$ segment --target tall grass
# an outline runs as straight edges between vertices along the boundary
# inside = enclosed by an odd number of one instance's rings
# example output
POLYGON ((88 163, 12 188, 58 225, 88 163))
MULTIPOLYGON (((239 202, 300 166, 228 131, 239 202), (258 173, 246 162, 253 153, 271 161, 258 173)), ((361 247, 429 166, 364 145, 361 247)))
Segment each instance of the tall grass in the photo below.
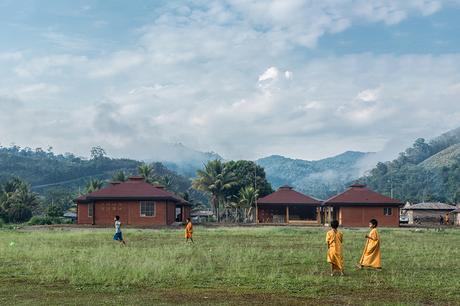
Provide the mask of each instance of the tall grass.
POLYGON ((78 230, 0 231, 0 279, 13 279, 42 284, 57 282, 67 284, 75 288, 96 288, 100 290, 130 290, 136 288, 222 288, 236 290, 260 290, 307 297, 335 297, 368 302, 368 294, 385 301, 460 301, 458 286, 459 282, 460 232, 455 230, 442 231, 426 230, 419 232, 407 230, 381 230, 383 271, 355 271, 353 267, 359 258, 363 247, 365 231, 344 230, 344 253, 347 277, 330 277, 326 260, 325 231, 321 229, 268 227, 260 228, 230 228, 208 229, 195 227, 194 244, 185 244, 182 230, 124 230, 128 246, 122 247, 112 240, 112 230, 78 230))

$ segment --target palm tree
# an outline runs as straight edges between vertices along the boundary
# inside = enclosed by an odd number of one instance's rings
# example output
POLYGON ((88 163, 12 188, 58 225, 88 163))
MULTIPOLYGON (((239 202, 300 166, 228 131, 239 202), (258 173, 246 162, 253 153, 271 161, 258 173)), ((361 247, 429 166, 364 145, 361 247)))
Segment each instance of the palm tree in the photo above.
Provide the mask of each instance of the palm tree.
POLYGON ((121 170, 117 171, 112 177, 113 182, 114 181, 125 182, 127 180, 127 176, 123 170, 121 170))
POLYGON ((104 184, 105 183, 101 180, 97 179, 93 178, 95 179, 91 179, 87 184, 85 188, 85 192, 88 193, 90 193, 98 190, 102 188, 104 184))
POLYGON ((219 160, 212 160, 205 165, 203 170, 197 170, 197 178, 193 180, 192 184, 193 188, 198 190, 203 191, 211 195, 211 202, 213 207, 214 213, 220 221, 219 209, 221 205, 225 202, 225 191, 230 188, 236 183, 236 179, 233 173, 219 160))
POLYGON ((169 176, 171 175, 167 175, 160 178, 160 182, 166 189, 171 190, 174 180, 173 182, 173 177, 169 176))
POLYGON ((244 209, 244 222, 251 221, 252 217, 252 211, 255 206, 256 200, 258 197, 258 190, 257 190, 250 186, 246 186, 248 187, 242 188, 239 192, 239 207, 244 209))
POLYGON ((140 176, 144 177, 145 181, 149 182, 152 179, 153 175, 153 170, 152 166, 144 163, 144 164, 139 165, 137 168, 139 175, 142 175, 140 176))

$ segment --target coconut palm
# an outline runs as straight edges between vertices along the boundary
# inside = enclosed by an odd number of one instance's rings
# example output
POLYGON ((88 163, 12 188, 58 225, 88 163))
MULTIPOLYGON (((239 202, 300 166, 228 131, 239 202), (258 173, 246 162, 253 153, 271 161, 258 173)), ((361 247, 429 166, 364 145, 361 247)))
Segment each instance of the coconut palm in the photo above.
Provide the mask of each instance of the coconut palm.
POLYGON ((219 222, 220 218, 219 211, 220 206, 224 204, 226 200, 225 197, 225 191, 233 186, 236 182, 235 175, 219 160, 212 160, 205 165, 203 170, 197 170, 197 178, 193 180, 192 184, 193 188, 198 190, 203 191, 211 195, 211 202, 213 207, 214 213, 217 217, 219 222))
POLYGON ((127 176, 123 170, 121 170, 117 171, 112 177, 113 182, 114 181, 125 182, 127 180, 127 176))
POLYGON ((251 221, 253 208, 255 207, 256 200, 258 197, 258 190, 250 186, 241 189, 239 193, 239 207, 243 209, 244 211, 244 222, 251 221))
POLYGON ((139 175, 142 175, 140 176, 144 177, 145 181, 149 182, 152 179, 153 175, 153 167, 150 165, 144 163, 144 164, 139 165, 137 168, 139 175))
POLYGON ((95 179, 91 179, 87 184, 85 188, 85 192, 88 193, 90 193, 98 190, 102 188, 104 184, 105 183, 101 180, 97 179, 93 178, 95 179))

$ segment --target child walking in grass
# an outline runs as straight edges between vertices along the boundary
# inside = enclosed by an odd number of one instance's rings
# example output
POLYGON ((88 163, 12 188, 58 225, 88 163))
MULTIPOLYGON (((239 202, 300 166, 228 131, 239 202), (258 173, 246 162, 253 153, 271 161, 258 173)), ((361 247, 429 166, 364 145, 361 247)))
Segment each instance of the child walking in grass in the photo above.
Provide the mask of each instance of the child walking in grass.
POLYGON ((371 229, 368 235, 365 236, 366 242, 361 259, 357 267, 361 269, 365 267, 371 268, 379 270, 381 269, 381 259, 380 242, 380 238, 376 228, 377 228, 378 222, 376 219, 371 219, 369 222, 369 226, 371 229))
POLYGON ((187 243, 190 238, 190 240, 193 244, 194 242, 192 237, 193 233, 193 225, 190 218, 187 218, 186 221, 185 234, 186 241, 187 243))
POLYGON ((125 240, 124 242, 123 236, 121 230, 121 223, 120 218, 117 214, 114 219, 115 223, 115 233, 113 239, 113 240, 118 241, 124 245, 126 245, 125 240))
POLYGON ((344 273, 344 264, 342 252, 343 233, 337 230, 339 223, 337 220, 333 220, 330 225, 332 229, 328 231, 326 237, 326 241, 328 249, 327 254, 327 260, 331 265, 331 276, 334 276, 335 271, 338 271, 343 277, 344 273))

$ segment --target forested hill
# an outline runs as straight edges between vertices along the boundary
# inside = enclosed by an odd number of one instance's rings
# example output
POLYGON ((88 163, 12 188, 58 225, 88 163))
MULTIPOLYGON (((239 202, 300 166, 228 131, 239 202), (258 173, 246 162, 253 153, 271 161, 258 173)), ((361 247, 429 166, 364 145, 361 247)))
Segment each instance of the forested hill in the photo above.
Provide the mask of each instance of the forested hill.
MULTIPOLYGON (((84 159, 71 154, 54 154, 51 149, 45 151, 39 148, 33 150, 29 148, 21 148, 17 146, 10 147, 0 147, 0 184, 13 177, 18 177, 24 180, 31 185, 33 191, 37 192, 44 195, 48 193, 76 193, 80 188, 83 192, 85 186, 90 179, 96 178, 102 180, 110 180, 115 173, 122 170, 126 175, 137 174, 137 167, 143 163, 139 161, 128 159, 118 159, 106 157, 102 148, 93 148, 91 159, 84 159)), ((175 192, 184 192, 188 190, 191 184, 190 180, 173 172, 160 163, 152 163, 153 173, 159 177, 167 177, 168 187, 175 192)))
POLYGON ((392 189, 394 197, 404 201, 418 202, 427 201, 439 201, 451 203, 458 203, 460 200, 460 128, 457 128, 441 135, 427 142, 422 138, 417 139, 412 146, 401 153, 398 158, 390 162, 380 163, 365 176, 359 179, 372 188, 389 196, 392 189))
POLYGON ((348 151, 339 155, 324 159, 312 161, 297 159, 292 159, 277 155, 271 156, 257 160, 257 164, 261 165, 265 170, 268 179, 274 188, 287 184, 291 185, 300 191, 320 199, 325 199, 343 190, 350 181, 358 178, 361 174, 360 161, 371 153, 367 153, 351 151, 348 151))

